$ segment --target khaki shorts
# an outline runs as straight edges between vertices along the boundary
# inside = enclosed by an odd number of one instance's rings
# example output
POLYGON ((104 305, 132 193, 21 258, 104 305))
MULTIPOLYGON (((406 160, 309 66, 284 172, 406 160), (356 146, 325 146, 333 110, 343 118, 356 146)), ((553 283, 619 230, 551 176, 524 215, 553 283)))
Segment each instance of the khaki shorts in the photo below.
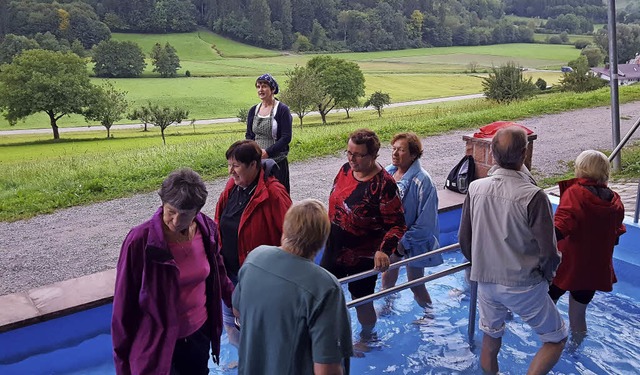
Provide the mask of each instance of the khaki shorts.
POLYGON ((520 316, 539 336, 542 342, 558 343, 568 336, 568 330, 554 303, 548 294, 548 285, 545 281, 533 286, 515 287, 489 283, 478 282, 478 300, 480 315, 479 328, 486 334, 494 338, 503 337, 505 326, 505 320, 509 310, 520 316))

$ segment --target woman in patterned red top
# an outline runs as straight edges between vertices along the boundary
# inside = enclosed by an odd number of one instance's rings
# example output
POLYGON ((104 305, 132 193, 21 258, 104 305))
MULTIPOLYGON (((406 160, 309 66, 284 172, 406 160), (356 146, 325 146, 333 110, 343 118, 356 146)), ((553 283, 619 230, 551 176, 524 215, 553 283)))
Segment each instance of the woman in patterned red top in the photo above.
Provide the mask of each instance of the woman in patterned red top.
MULTIPOLYGON (((402 204, 395 181, 376 160, 380 146, 379 139, 373 131, 366 129, 355 130, 350 136, 346 152, 348 161, 340 170, 335 178, 329 201, 329 215, 331 222, 331 231, 321 264, 338 278, 373 269, 383 272, 388 269, 390 262, 389 256, 395 252, 399 241, 406 229, 402 204)), ((374 338, 373 330, 377 319, 372 302, 356 307, 357 316, 362 328, 359 342, 353 347, 362 351, 368 350, 366 343, 374 338)), ((367 278, 349 283, 349 290, 353 300, 374 293, 377 276, 372 276, 367 278)))

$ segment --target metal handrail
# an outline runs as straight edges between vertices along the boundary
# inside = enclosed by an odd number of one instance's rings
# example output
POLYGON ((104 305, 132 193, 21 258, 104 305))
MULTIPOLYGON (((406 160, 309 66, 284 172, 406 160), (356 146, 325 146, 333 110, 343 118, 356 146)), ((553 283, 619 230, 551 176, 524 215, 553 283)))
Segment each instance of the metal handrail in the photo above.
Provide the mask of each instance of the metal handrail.
POLYGON ((636 223, 637 224, 639 220, 640 210, 640 180, 639 180, 637 192, 636 197, 636 205, 634 215, 634 223, 636 223))
MULTIPOLYGON (((388 270, 395 269, 407 264, 438 254, 459 248, 459 243, 454 244, 439 248, 429 252, 405 259, 394 263, 389 266, 388 270)), ((370 276, 377 275, 380 271, 373 269, 339 279, 340 284, 346 284, 350 282, 356 281, 370 276)))
MULTIPOLYGON (((611 153, 609 157, 609 162, 612 162, 617 155, 626 144, 638 128, 640 125, 640 117, 634 124, 627 133, 624 137, 611 153)), ((640 180, 638 186, 636 197, 636 202, 634 214, 634 223, 638 223, 639 218, 640 204, 640 180)))
POLYGON ((347 303, 347 308, 355 307, 383 297, 409 288, 415 286, 452 274, 470 267, 469 261, 461 264, 445 270, 432 274, 389 288, 381 290, 370 295, 353 300, 347 303))
POLYGON ((613 161, 613 160, 617 155, 623 147, 624 147, 631 137, 633 135, 640 125, 640 118, 638 118, 638 119, 630 129, 624 137, 611 153, 609 157, 609 162, 613 161))
MULTIPOLYGON (((470 267, 471 262, 466 262, 448 269, 394 286, 351 301, 346 304, 348 308, 360 306, 361 305, 401 291, 460 271, 470 267)), ((475 324, 477 309, 476 310, 477 300, 477 283, 470 280, 470 298, 469 313, 468 336, 469 341, 472 342, 475 332, 475 324)), ((407 264, 441 253, 459 248, 459 243, 457 243, 436 249, 430 252, 412 257, 393 263, 387 270, 395 269, 407 264)), ((340 284, 345 284, 382 273, 380 271, 373 269, 339 279, 340 284)))

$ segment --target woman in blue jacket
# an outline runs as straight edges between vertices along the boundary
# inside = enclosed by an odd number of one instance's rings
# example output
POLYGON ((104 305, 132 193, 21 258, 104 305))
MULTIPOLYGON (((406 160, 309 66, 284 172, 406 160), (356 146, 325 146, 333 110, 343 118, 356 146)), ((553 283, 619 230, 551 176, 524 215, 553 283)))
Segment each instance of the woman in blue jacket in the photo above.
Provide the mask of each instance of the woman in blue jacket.
MULTIPOLYGON (((392 175, 397 183, 404 210, 405 219, 407 230, 398 245, 398 253, 408 257, 416 256, 439 248, 438 200, 436 188, 426 170, 421 167, 419 160, 423 153, 422 143, 415 133, 409 132, 396 134, 392 140, 392 164, 386 167, 387 172, 392 175)), ((416 262, 410 263, 407 267, 408 281, 414 280, 424 276, 424 267, 437 266, 443 262, 442 255, 438 254, 416 262)), ((431 298, 424 284, 412 288, 416 302, 425 309, 430 309, 432 304, 431 298)), ((382 288, 386 289, 394 286, 398 277, 398 269, 393 269, 385 272, 382 277, 382 288)), ((391 257, 392 263, 402 259, 394 253, 391 257)))

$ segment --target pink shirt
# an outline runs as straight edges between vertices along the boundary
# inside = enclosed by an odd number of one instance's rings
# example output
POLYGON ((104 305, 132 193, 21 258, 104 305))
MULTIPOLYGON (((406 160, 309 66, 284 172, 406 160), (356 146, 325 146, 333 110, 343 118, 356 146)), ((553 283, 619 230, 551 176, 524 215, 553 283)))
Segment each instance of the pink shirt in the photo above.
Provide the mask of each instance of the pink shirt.
POLYGON ((184 338, 194 333, 207 321, 206 300, 206 286, 205 281, 210 272, 210 267, 205 252, 203 240, 200 232, 197 229, 195 235, 192 241, 176 243, 169 243, 169 248, 174 258, 179 270, 179 302, 178 311, 179 325, 178 338, 184 338))

